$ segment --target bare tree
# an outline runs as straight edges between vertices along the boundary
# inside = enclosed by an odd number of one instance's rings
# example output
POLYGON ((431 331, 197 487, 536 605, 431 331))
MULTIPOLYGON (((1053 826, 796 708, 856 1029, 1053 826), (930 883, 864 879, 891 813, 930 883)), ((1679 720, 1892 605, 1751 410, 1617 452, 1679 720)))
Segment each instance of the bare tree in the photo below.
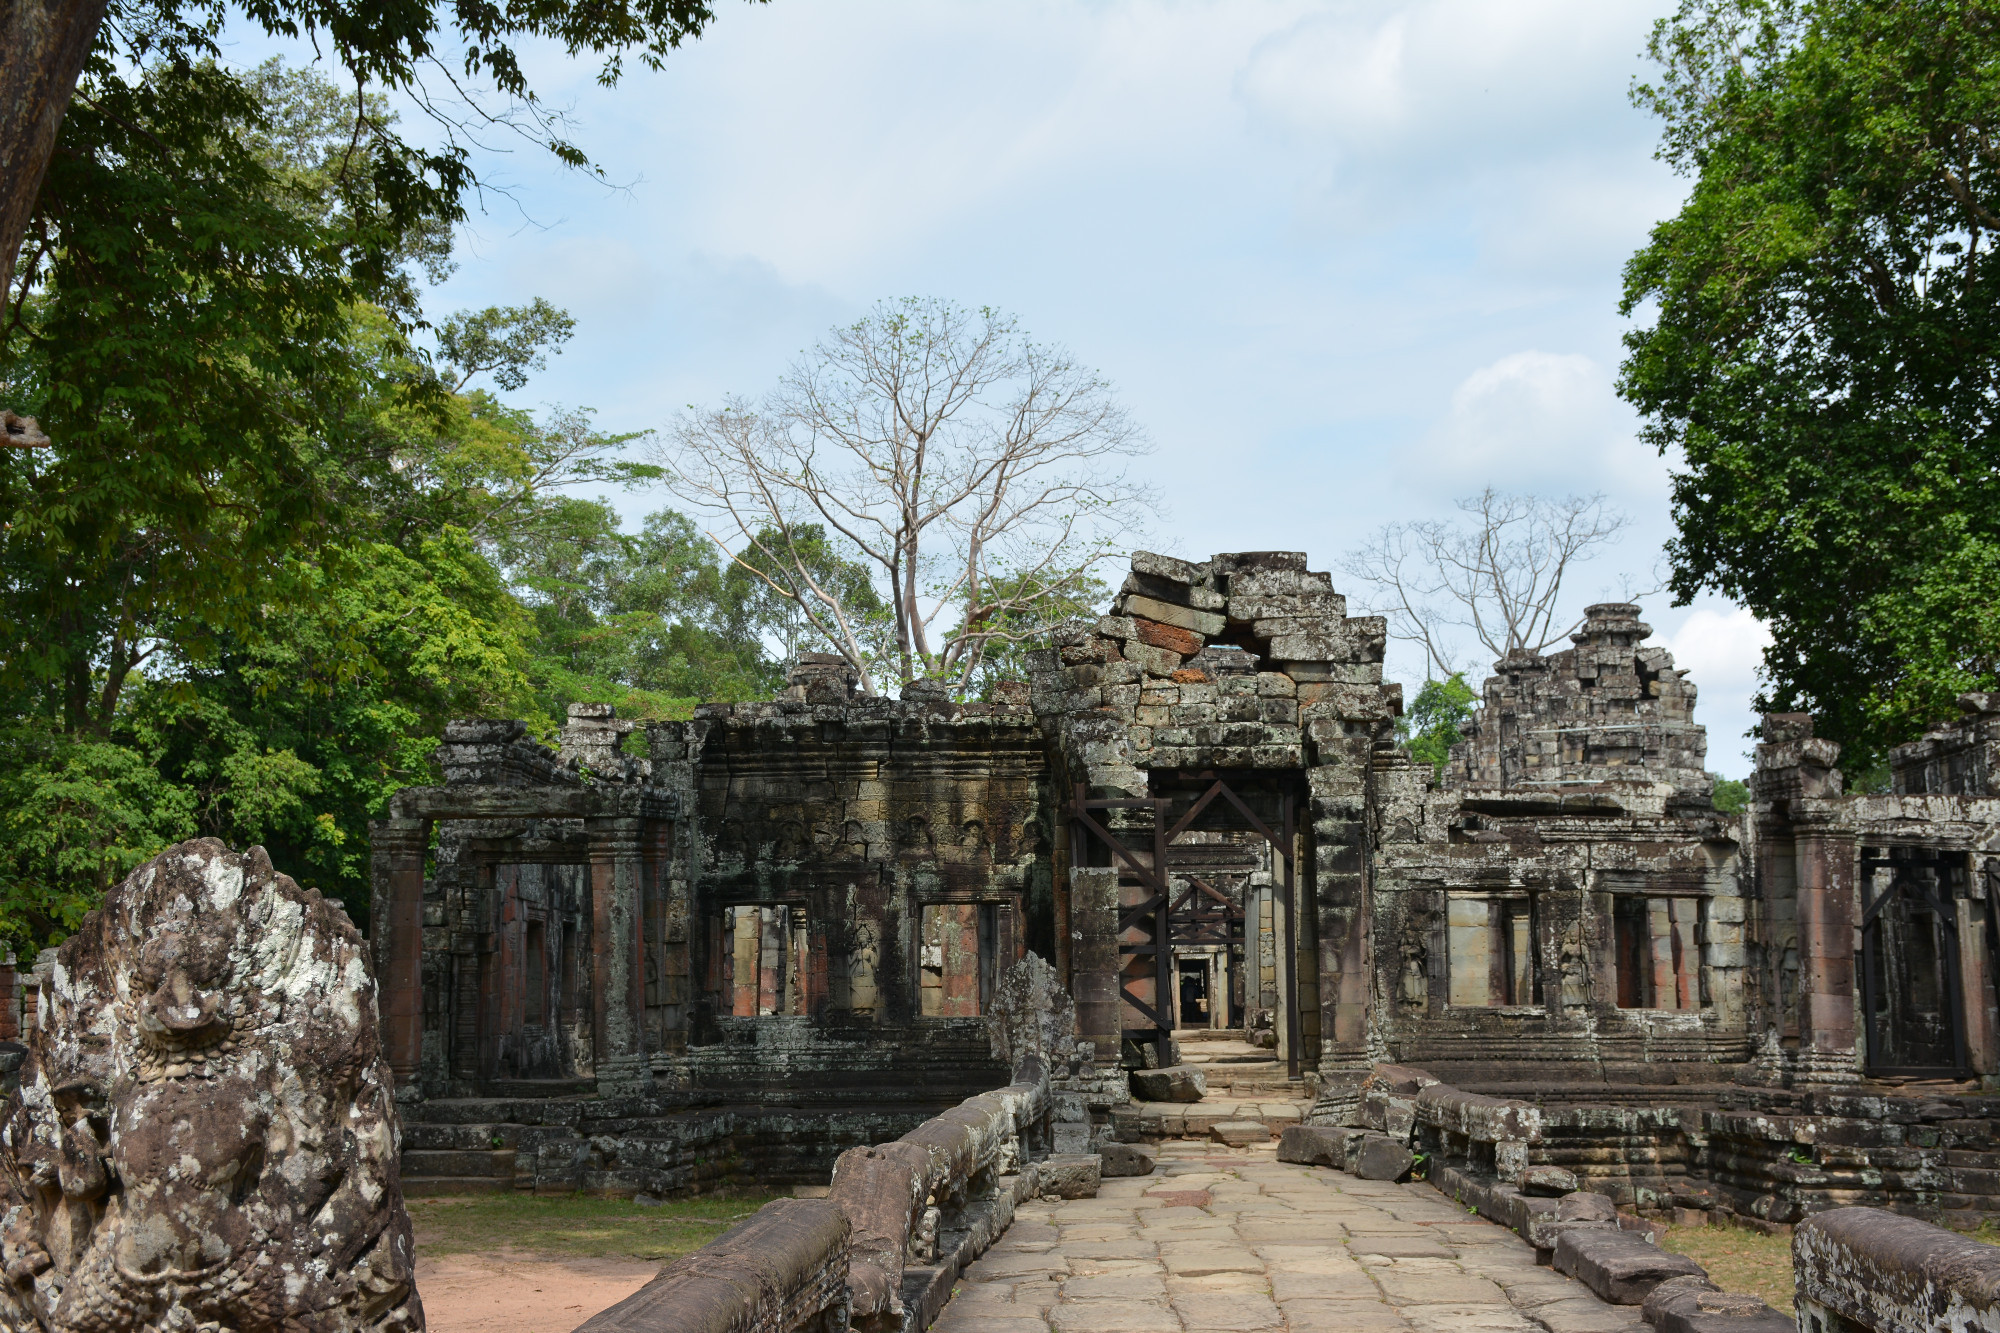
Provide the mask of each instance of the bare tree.
POLYGON ((1608 507, 1602 494, 1551 499, 1503 494, 1490 488, 1456 503, 1463 520, 1392 523, 1343 561, 1344 570, 1371 588, 1370 608, 1388 618, 1390 635, 1424 647, 1427 672, 1446 680, 1458 670, 1455 640, 1466 631, 1497 659, 1516 648, 1541 651, 1573 630, 1574 621, 1556 619, 1565 576, 1628 526, 1628 517, 1608 507))
POLYGON ((801 357, 760 405, 739 399, 681 418, 663 449, 669 490, 708 521, 710 538, 782 597, 859 670, 869 691, 878 672, 906 682, 928 676, 962 685, 991 642, 1016 640, 1045 630, 1036 609, 1080 588, 1095 566, 1131 537, 1149 512, 1150 491, 1126 477, 1120 461, 1151 449, 1102 378, 1061 349, 1031 342, 1012 319, 990 308, 972 311, 942 300, 912 298, 879 304, 864 319, 834 331, 801 357), (861 609, 833 582, 819 576, 823 552, 794 545, 792 535, 818 529, 871 569, 892 622, 890 662, 873 660, 861 609))

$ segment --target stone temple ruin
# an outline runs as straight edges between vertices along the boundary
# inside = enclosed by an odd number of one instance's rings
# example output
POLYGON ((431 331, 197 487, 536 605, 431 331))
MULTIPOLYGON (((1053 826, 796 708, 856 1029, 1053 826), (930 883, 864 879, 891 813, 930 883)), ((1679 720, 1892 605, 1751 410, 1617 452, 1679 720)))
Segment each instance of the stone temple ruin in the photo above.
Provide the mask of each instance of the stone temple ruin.
MULTIPOLYGON (((1194 1108, 1173 1109, 1181 1050, 1225 1037, 1266 1065, 1311 1160, 1355 1168, 1373 1153, 1393 1179, 1421 1151, 1440 1186, 1554 1254, 1578 1186, 1632 1217, 1695 1214, 1774 1229, 1861 1203, 1967 1229, 2000 1217, 2000 1004, 2000 695, 1965 695, 1963 717, 1892 753, 1892 794, 1844 794, 1836 748, 1803 715, 1766 717, 1745 814, 1715 809, 1694 690, 1628 604, 1591 606, 1567 649, 1497 662, 1476 721, 1439 776, 1395 743, 1401 689, 1382 680, 1384 621, 1358 616, 1301 554, 1264 551, 1190 563, 1141 552, 1105 617, 1067 624, 991 702, 958 703, 920 682, 897 701, 865 697, 840 659, 805 657, 774 701, 700 707, 692 721, 636 724, 599 705, 576 705, 553 752, 512 721, 454 721, 439 752, 444 784, 402 791, 375 830, 371 949, 384 1068, 338 1084, 364 1128, 393 1080, 403 1182, 413 1193, 505 1189, 670 1195, 736 1182, 831 1186, 830 1198, 776 1204, 590 1327, 657 1328, 660 1310, 743 1306, 743 1328, 923 1328, 1020 1201, 1092 1192, 1102 1173, 1147 1172, 1146 1143, 1190 1131, 1194 1108)), ((77 1126, 109 1114, 105 1076, 181 1086, 183 1035, 103 1051, 56 1036, 83 992, 210 1001, 242 990, 250 963, 201 936, 106 926, 48 968, 8 1147, 18 1168, 4 1259, 10 1298, 49 1328, 88 1327, 64 1303, 139 1298, 75 1276, 126 1242, 93 1197, 77 1126), (65 1213, 66 1269, 25 1244, 57 1197, 87 1201, 65 1213)), ((420 1316, 406 1287, 407 1233, 368 1218, 338 1241, 376 1256, 362 1285, 328 1290, 386 1328, 420 1316)), ((355 947, 328 921, 298 957, 355 947)), ((1820 1288, 1832 1311, 1851 1267, 1827 1259, 1820 1288)), ((1829 1221, 1825 1253, 1862 1242, 1829 1221)), ((378 1171, 379 1128, 355 1138, 378 1171)))
POLYGON ((1990 883, 2000 872, 2000 796, 1990 795, 2000 697, 1967 696, 1965 718, 1895 752, 1895 795, 1843 795, 1835 752, 1802 715, 1767 718, 1746 815, 1714 809, 1694 689, 1628 604, 1594 605, 1566 650, 1499 661, 1473 728, 1438 781, 1394 743, 1401 690, 1381 680, 1385 623, 1351 615, 1328 576, 1284 552, 1223 554, 1199 565, 1141 552, 1105 617, 1069 624, 993 702, 961 704, 916 685, 900 701, 862 697, 839 659, 807 657, 772 702, 702 706, 692 721, 640 725, 579 705, 553 754, 513 722, 459 721, 443 738, 444 786, 403 791, 376 832, 373 941, 414 1186, 688 1191, 732 1173, 773 1181, 821 1182, 840 1151, 906 1132, 941 1107, 1008 1083, 983 1021, 1006 970, 1030 952, 1049 960, 1075 1005, 1081 1060, 1059 1092, 1054 1133, 1069 1152, 1151 1132, 1127 1107, 1126 1069, 1174 1063, 1175 1042, 1221 1028, 1267 1048, 1325 1125, 1351 1122, 1376 1064, 1412 1066, 1467 1093, 1530 1099, 1551 1126, 1538 1151, 1635 1206, 1714 1208, 1781 1224, 1837 1202, 1873 1202, 1966 1223, 2000 1212, 1981 1089, 2000 1072, 1990 883))

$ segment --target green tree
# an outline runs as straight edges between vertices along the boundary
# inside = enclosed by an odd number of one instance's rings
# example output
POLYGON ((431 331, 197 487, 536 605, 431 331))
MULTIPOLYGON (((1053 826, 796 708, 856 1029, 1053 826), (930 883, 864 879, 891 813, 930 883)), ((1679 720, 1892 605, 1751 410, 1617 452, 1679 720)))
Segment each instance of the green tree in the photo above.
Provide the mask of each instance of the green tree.
POLYGON ((1772 628, 1761 708, 1812 711, 1862 768, 1930 721, 1948 715, 1960 690, 1993 687, 2000 672, 2000 261, 2000 6, 1985 0, 1687 0, 1651 37, 1661 76, 1634 94, 1665 121, 1660 156, 1692 181, 1687 202, 1627 265, 1623 311, 1658 310, 1648 326, 1629 333, 1619 389, 1646 416, 1645 439, 1681 463, 1675 469, 1672 587, 1682 602, 1709 588, 1746 604, 1772 628))
POLYGON ((111 884, 160 848, 195 832, 194 794, 164 778, 147 750, 109 740, 68 733, 31 714, 0 725, 0 949, 11 947, 26 955, 73 932, 111 884))
POLYGON ((1069 589, 1037 599, 1019 597, 1019 589, 1003 588, 997 601, 1005 608, 985 621, 986 636, 968 673, 962 693, 990 702, 999 683, 1028 680, 1027 653, 1051 645, 1051 626, 1075 618, 1096 619, 1110 603, 1113 589, 1094 575, 1085 575, 1069 589))
POLYGON ((1450 749, 1463 738, 1463 727, 1471 719, 1480 698, 1465 682, 1462 673, 1455 673, 1445 680, 1427 679, 1397 724, 1398 738, 1408 749, 1411 757, 1432 767, 1434 778, 1441 777, 1450 756, 1450 749))
POLYGON ((556 496, 507 545, 506 566, 534 621, 533 671, 548 713, 560 718, 569 702, 611 702, 629 717, 687 717, 696 702, 768 698, 781 683, 781 673, 765 652, 759 586, 743 570, 722 567, 714 546, 681 515, 666 510, 648 517, 639 535, 623 534, 615 512, 607 502, 556 496))
MULTIPOLYGON (((0 564, 8 588, 0 689, 47 691, 65 729, 107 730, 129 677, 171 641, 189 649, 242 629, 261 596, 285 585, 293 555, 337 536, 353 506, 333 502, 368 446, 355 432, 354 406, 392 393, 416 400, 425 380, 355 334, 364 301, 408 302, 405 236, 362 190, 341 185, 320 161, 342 135, 339 122, 275 116, 242 81, 211 64, 160 60, 136 74, 101 60, 92 67, 45 186, 0 339, 0 372, 11 398, 35 411, 55 435, 51 448, 0 452, 0 564)), ((285 108, 310 99, 310 81, 263 80, 285 108)))
POLYGON ((1740 814, 1748 808, 1750 796, 1748 785, 1743 781, 1723 778, 1712 773, 1712 804, 1717 811, 1727 814, 1740 814))
POLYGON ((573 57, 586 52, 602 56, 597 81, 608 88, 619 80, 628 57, 656 70, 680 43, 699 36, 715 14, 702 0, 618 0, 584 5, 560 0, 521 0, 502 6, 459 0, 452 4, 332 8, 291 0, 247 0, 235 7, 218 0, 18 0, 0 10, 0 176, 0 291, 10 287, 16 254, 67 124, 64 112, 76 90, 80 105, 91 106, 90 74, 112 66, 142 67, 150 61, 193 62, 219 54, 215 39, 233 10, 272 37, 303 38, 320 54, 338 63, 357 95, 400 92, 417 102, 440 132, 434 147, 417 148, 404 141, 389 118, 366 113, 355 122, 354 155, 367 157, 375 190, 408 225, 417 215, 460 218, 464 193, 479 185, 468 162, 468 145, 485 129, 512 133, 541 144, 570 166, 587 166, 588 156, 565 136, 564 118, 535 98, 516 45, 551 43, 573 57))
POLYGON ((199 833, 268 846, 278 866, 366 917, 367 826, 398 788, 437 780, 432 753, 445 720, 469 714, 523 716, 546 737, 570 701, 607 698, 643 715, 681 715, 698 699, 766 696, 777 683, 768 587, 671 512, 626 535, 608 505, 571 494, 576 485, 625 485, 659 475, 620 456, 638 436, 597 431, 586 408, 531 414, 504 401, 568 337, 574 322, 545 299, 441 320, 433 353, 414 344, 416 270, 449 266, 449 211, 404 208, 395 170, 377 171, 379 98, 352 100, 319 76, 269 63, 242 77, 171 52, 146 67, 94 64, 47 183, 0 337, 5 394, 41 412, 56 437, 47 448, 0 450, 0 801, 0 939, 29 950, 65 935, 119 875, 169 842, 199 833))
POLYGON ((859 666, 878 688, 887 687, 893 675, 893 618, 886 602, 879 596, 867 565, 851 558, 838 538, 830 538, 822 525, 806 523, 783 529, 768 526, 757 531, 732 558, 729 577, 747 583, 746 610, 755 623, 776 644, 781 662, 788 666, 806 652, 842 653, 842 647, 821 631, 821 622, 804 611, 803 604, 812 598, 811 587, 821 588, 840 603, 860 653, 859 666))

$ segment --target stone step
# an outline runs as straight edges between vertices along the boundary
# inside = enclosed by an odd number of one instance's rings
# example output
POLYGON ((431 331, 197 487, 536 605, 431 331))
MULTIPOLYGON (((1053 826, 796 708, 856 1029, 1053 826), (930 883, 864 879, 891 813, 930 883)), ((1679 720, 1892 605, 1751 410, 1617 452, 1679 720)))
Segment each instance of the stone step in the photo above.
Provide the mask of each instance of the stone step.
POLYGON ((516 1154, 512 1149, 486 1150, 454 1149, 406 1149, 402 1155, 402 1168, 406 1182, 414 1178, 461 1178, 482 1177, 503 1178, 511 1182, 514 1174, 516 1154))
POLYGON ((415 1151, 464 1150, 491 1151, 494 1134, 501 1132, 501 1127, 490 1124, 440 1124, 405 1121, 402 1127, 402 1147, 405 1154, 415 1151))
POLYGON ((508 1192, 514 1188, 512 1177, 475 1176, 471 1177, 405 1177, 402 1183, 404 1196, 412 1198, 454 1196, 508 1192))
POLYGON ((1263 1102, 1204 1099, 1200 1103, 1183 1104, 1135 1102, 1113 1110, 1114 1134, 1121 1141, 1188 1138, 1207 1139, 1215 1125, 1232 1121, 1259 1121, 1276 1134, 1288 1126, 1301 1123, 1309 1103, 1270 1099, 1263 1102))

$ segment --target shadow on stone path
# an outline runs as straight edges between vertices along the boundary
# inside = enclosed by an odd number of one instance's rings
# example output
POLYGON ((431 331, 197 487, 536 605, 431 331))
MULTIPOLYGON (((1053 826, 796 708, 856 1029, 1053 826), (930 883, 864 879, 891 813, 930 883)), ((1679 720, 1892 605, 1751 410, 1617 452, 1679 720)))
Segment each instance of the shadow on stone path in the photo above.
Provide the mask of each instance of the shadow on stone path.
POLYGON ((1273 1144, 1236 1150, 1187 1140, 1160 1147, 1160 1170, 1150 1178, 1106 1180, 1098 1199, 1027 1204, 994 1248, 964 1274, 934 1333, 1152 1333, 1156 1331, 1334 1333, 1620 1333, 1643 1328, 1638 1308, 1606 1305, 1579 1283, 1535 1265, 1531 1247, 1504 1228, 1469 1214, 1427 1186, 1363 1181, 1329 1169, 1278 1163, 1273 1144))

